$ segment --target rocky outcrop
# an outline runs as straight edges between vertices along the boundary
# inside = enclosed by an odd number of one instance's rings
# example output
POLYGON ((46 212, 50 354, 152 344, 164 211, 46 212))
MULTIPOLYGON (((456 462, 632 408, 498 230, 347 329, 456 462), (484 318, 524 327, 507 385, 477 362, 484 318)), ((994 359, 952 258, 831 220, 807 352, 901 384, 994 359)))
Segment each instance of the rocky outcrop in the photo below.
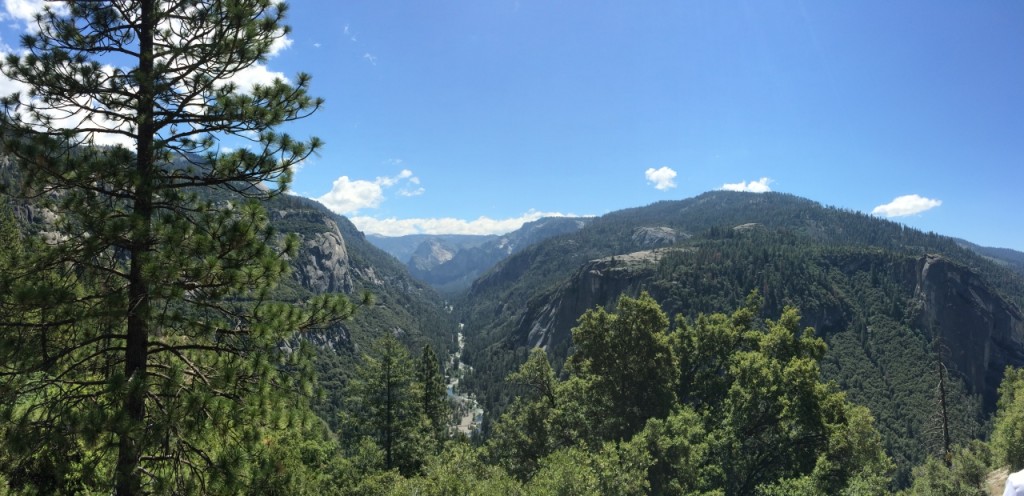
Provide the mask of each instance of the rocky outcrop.
POLYGON ((293 275, 301 286, 315 293, 350 293, 353 288, 353 277, 349 253, 345 240, 337 223, 322 212, 305 209, 277 209, 270 212, 271 220, 285 232, 292 231, 297 233, 301 241, 297 255, 293 262, 293 275))
POLYGON ((758 223, 747 223, 739 225, 733 227, 733 231, 738 232, 743 232, 761 229, 761 230, 765 230, 764 226, 758 223))
POLYGON ((929 255, 918 261, 916 297, 921 306, 917 324, 932 336, 940 338, 947 358, 947 366, 964 378, 972 393, 981 394, 986 411, 993 411, 997 397, 997 391, 1005 369, 1009 365, 1019 366, 1024 363, 1024 317, 1020 310, 993 292, 978 275, 966 268, 939 256, 929 255))
POLYGON ((634 230, 631 238, 634 244, 639 247, 650 247, 670 245, 676 243, 678 239, 688 237, 687 235, 679 233, 674 229, 667 227, 641 227, 634 230))
POLYGON ((631 253, 593 260, 586 264, 570 279, 568 284, 548 295, 541 305, 531 305, 530 311, 525 313, 519 323, 519 336, 525 336, 527 346, 546 348, 564 343, 572 337, 570 331, 581 314, 594 307, 612 305, 622 294, 633 295, 639 292, 639 285, 653 273, 657 266, 660 258, 669 252, 681 249, 664 248, 631 253))
POLYGON ((352 275, 349 270, 349 259, 344 239, 334 225, 334 230, 315 234, 304 238, 296 262, 296 274, 303 286, 317 293, 333 293, 337 292, 350 293, 352 289, 352 275))

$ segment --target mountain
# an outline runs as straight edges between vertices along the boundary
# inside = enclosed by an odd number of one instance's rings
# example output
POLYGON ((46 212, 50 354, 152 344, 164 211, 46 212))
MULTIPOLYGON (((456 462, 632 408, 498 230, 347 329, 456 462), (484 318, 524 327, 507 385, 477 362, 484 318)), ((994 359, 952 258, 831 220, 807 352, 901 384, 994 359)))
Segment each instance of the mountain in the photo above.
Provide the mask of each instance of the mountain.
POLYGON ((497 235, 468 235, 446 234, 435 235, 431 234, 416 234, 400 236, 387 236, 376 234, 367 234, 366 239, 372 244, 390 254, 403 263, 407 263, 423 243, 433 241, 456 250, 471 248, 497 238, 497 235))
POLYGON ((593 220, 575 233, 546 240, 509 257, 474 282, 466 297, 457 304, 467 335, 465 359, 476 371, 467 381, 491 412, 499 412, 512 394, 502 379, 524 361, 529 349, 542 346, 556 365, 563 362, 571 347, 571 329, 584 311, 595 306, 611 307, 619 296, 647 291, 671 314, 695 319, 699 314, 736 309, 752 289, 764 296, 763 316, 776 319, 787 304, 800 307, 804 324, 815 328, 831 347, 822 365, 827 379, 836 381, 853 400, 871 408, 898 468, 897 483, 906 484, 910 471, 935 445, 936 388, 940 373, 952 375, 949 419, 955 438, 961 441, 980 436, 982 424, 995 407, 996 392, 1006 365, 1024 366, 1024 278, 947 237, 922 232, 864 214, 827 207, 803 198, 777 193, 757 194, 717 191, 680 201, 671 201, 615 212, 593 220))
POLYGON ((549 217, 526 223, 520 229, 501 236, 439 235, 413 235, 397 237, 367 236, 369 241, 404 262, 412 275, 443 293, 454 294, 464 291, 480 275, 505 258, 531 245, 549 238, 574 232, 587 224, 588 218, 549 217))

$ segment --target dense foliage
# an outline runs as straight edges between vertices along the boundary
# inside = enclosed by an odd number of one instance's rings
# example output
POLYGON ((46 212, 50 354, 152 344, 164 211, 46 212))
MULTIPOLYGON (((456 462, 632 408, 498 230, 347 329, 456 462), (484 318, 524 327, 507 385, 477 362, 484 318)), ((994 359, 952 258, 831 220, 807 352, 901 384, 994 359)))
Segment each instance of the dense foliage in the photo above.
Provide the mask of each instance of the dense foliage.
POLYGON ((622 297, 614 314, 599 308, 586 312, 573 332, 579 349, 570 359, 568 379, 557 381, 542 350, 535 350, 520 370, 509 377, 524 392, 496 423, 485 448, 486 458, 523 484, 523 494, 867 494, 885 493, 892 467, 867 409, 851 404, 834 386, 821 382, 817 361, 825 351, 825 343, 809 329, 801 329, 796 309, 787 309, 778 321, 762 321, 753 314, 759 298, 730 315, 712 314, 690 322, 680 317, 670 333, 667 317, 651 297, 643 293, 638 299, 622 297), (638 360, 635 352, 651 354, 638 360))

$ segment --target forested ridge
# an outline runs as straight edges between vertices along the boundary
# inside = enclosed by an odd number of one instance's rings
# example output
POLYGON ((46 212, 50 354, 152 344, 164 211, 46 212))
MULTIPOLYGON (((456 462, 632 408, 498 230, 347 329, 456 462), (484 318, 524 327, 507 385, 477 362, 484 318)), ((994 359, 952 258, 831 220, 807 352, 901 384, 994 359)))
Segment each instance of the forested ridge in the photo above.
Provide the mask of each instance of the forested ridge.
MULTIPOLYGON (((951 375, 948 385, 952 437, 963 442, 986 435, 983 426, 994 408, 998 379, 982 379, 965 357, 965 343, 990 339, 975 325, 991 327, 992 316, 967 324, 953 324, 955 314, 972 315, 979 311, 960 296, 946 298, 950 313, 937 316, 929 290, 959 295, 988 291, 993 295, 980 306, 995 305, 1019 321, 1021 278, 1004 266, 963 247, 951 238, 925 233, 862 214, 830 208, 791 195, 714 192, 683 201, 664 202, 599 217, 577 233, 542 243, 504 262, 478 281, 461 308, 468 329, 467 360, 478 367, 470 383, 490 411, 501 412, 515 394, 500 380, 526 360, 531 346, 543 345, 557 370, 572 350, 570 331, 577 315, 591 306, 611 307, 620 294, 635 295, 647 290, 671 315, 696 315, 735 310, 749 291, 758 290, 764 299, 763 316, 778 315, 788 304, 800 308, 805 320, 830 346, 822 361, 823 378, 835 381, 854 401, 872 408, 886 448, 896 463, 897 486, 909 485, 912 467, 923 462, 938 444, 933 419, 939 364, 951 375), (681 242, 654 244, 638 242, 636 231, 647 226, 675 229, 681 242), (952 271, 942 290, 932 288, 923 272, 934 262, 952 271)), ((1011 345, 1009 362, 988 367, 1000 377, 1006 364, 1020 366, 1020 353, 1011 345)))
POLYGON ((39 30, 24 36, 22 53, 6 57, 0 71, 32 91, 3 98, 0 128, 0 494, 510 494, 764 494, 984 494, 986 479, 1024 467, 1023 278, 1012 270, 1016 254, 966 247, 955 240, 787 195, 719 192, 610 213, 537 243, 500 262, 454 304, 412 278, 402 264, 369 244, 352 223, 310 200, 286 194, 293 171, 323 145, 317 138, 293 138, 280 127, 320 111, 323 102, 308 94, 309 76, 244 88, 226 80, 265 58, 274 42, 287 34, 286 5, 257 0, 67 2, 40 15, 39 30), (476 395, 486 406, 485 427, 466 436, 447 386, 476 395), (248 138, 250 147, 225 151, 218 145, 225 136, 248 138), (453 356, 458 331, 466 333, 465 371, 453 356), (69 128, 53 115, 93 113, 69 128), (123 56, 126 68, 106 68, 98 57, 123 56))

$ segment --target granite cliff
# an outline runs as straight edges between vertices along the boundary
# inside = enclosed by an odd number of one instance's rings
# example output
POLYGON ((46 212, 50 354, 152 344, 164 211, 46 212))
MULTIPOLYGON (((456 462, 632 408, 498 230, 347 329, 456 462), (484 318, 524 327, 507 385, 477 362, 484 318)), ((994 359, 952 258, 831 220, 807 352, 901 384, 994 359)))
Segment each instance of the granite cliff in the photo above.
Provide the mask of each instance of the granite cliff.
POLYGON ((922 306, 916 323, 931 335, 940 339, 945 348, 949 366, 965 379, 972 392, 982 395, 984 404, 991 409, 997 398, 997 390, 1006 367, 1024 365, 1024 316, 1016 306, 1006 301, 992 290, 982 277, 966 268, 939 256, 929 255, 918 260, 915 296, 922 306))

